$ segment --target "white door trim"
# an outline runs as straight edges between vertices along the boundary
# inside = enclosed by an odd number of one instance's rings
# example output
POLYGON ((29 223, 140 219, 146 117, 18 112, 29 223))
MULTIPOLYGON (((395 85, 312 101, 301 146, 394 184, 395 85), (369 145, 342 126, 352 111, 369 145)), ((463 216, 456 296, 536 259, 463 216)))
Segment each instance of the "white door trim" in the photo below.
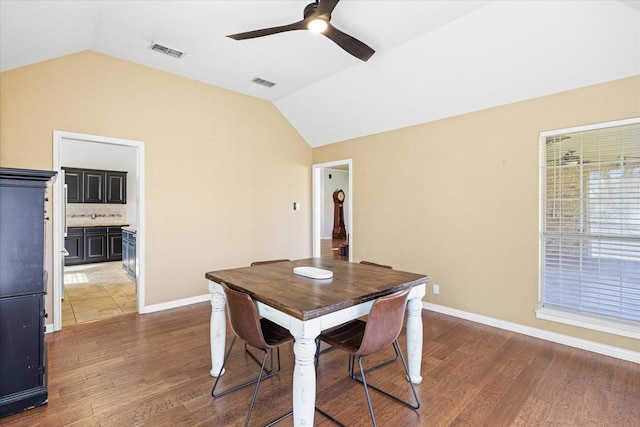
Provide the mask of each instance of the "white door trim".
MULTIPOLYGON (((145 313, 145 209, 144 196, 145 192, 144 143, 139 141, 53 130, 53 167, 55 171, 61 172, 61 147, 63 139, 77 140, 98 143, 118 145, 136 148, 137 162, 137 175, 135 180, 137 187, 138 208, 137 229, 136 271, 137 281, 137 305, 138 313, 145 313)), ((54 183, 53 188, 54 199, 53 204, 53 253, 53 330, 58 332, 62 327, 62 304, 63 264, 62 251, 64 247, 64 237, 63 233, 64 221, 63 215, 64 209, 63 197, 64 181, 60 179, 54 183)))
POLYGON ((312 165, 312 204, 313 208, 312 221, 312 257, 321 257, 321 245, 322 231, 321 227, 322 211, 322 171, 326 168, 334 168, 337 166, 348 166, 348 194, 351 196, 347 199, 348 215, 347 224, 350 224, 349 243, 349 261, 353 260, 354 225, 353 224, 353 189, 352 180, 353 172, 352 159, 345 159, 330 162, 315 164, 312 165))

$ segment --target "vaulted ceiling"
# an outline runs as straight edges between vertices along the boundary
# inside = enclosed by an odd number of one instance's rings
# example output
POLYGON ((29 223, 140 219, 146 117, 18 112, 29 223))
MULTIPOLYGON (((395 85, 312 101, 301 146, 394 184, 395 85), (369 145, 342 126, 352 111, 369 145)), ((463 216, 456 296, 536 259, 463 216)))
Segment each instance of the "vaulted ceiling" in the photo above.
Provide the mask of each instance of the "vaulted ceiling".
POLYGON ((311 0, 195 1, 0 0, 0 72, 85 50, 91 50, 211 84, 273 102, 308 143, 314 147, 640 74, 640 0, 533 1, 341 0, 334 9, 331 24, 372 47, 376 52, 366 63, 350 55, 326 37, 309 31, 292 31, 238 42, 224 35, 301 21, 303 9, 311 0), (158 53, 149 48, 154 42, 185 53, 180 59, 158 53), (271 89, 251 82, 257 77, 276 83, 271 89))

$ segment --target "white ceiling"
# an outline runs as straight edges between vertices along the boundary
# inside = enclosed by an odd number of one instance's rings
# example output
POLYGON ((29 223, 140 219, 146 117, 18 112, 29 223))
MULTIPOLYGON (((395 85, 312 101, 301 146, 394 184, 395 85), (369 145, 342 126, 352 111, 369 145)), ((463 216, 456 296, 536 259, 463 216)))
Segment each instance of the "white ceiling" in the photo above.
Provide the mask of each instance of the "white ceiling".
POLYGON ((640 74, 640 0, 479 1, 428 0, 422 1, 342 0, 334 10, 332 24, 377 50, 367 63, 350 56, 327 38, 307 31, 296 31, 237 42, 224 35, 291 23, 302 19, 302 10, 311 0, 191 1, 0 0, 0 72, 85 50, 90 50, 156 68, 273 102, 310 145, 314 147, 608 81, 640 74), (179 60, 149 50, 153 41, 186 53, 179 60), (278 83, 270 89, 251 83, 255 76, 278 83))

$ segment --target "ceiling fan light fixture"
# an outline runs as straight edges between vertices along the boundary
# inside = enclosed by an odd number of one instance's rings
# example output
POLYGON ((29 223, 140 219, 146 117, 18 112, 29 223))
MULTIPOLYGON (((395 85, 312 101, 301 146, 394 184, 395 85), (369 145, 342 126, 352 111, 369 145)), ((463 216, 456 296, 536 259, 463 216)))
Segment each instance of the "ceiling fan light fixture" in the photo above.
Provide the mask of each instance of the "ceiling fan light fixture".
POLYGON ((308 29, 311 31, 321 33, 325 31, 328 27, 328 25, 327 21, 321 18, 316 18, 312 20, 311 20, 308 25, 308 29))

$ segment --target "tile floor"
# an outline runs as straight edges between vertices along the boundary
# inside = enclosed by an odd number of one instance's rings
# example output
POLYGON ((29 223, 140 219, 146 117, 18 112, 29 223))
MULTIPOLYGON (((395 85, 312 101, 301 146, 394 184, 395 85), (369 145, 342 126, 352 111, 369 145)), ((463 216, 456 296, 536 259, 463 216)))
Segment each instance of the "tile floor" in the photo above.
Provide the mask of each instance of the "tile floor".
MULTIPOLYGON (((62 304, 62 326, 93 321, 137 311, 136 286, 124 270, 121 261, 113 262, 65 266, 64 277, 65 292, 62 304)), ((337 259, 349 259, 338 255, 338 247, 344 240, 322 239, 322 256, 331 256, 337 259)))
POLYGON ((87 264, 65 267, 64 276, 65 290, 62 305, 62 326, 88 322, 137 311, 136 288, 135 284, 123 269, 121 260, 105 263, 87 264))

